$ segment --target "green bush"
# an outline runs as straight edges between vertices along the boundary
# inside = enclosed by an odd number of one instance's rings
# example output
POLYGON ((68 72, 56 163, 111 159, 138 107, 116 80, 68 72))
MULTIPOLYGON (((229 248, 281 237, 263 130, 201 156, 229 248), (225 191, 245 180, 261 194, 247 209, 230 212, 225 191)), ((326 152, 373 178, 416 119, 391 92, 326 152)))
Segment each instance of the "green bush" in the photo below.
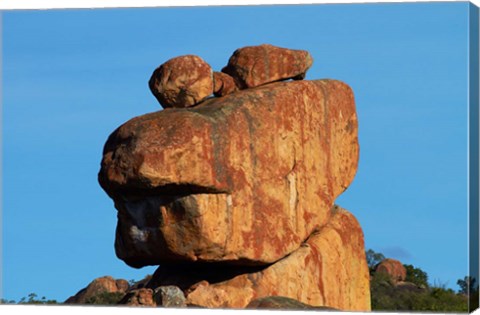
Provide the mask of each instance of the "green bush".
POLYGON ((121 292, 107 292, 105 291, 89 298, 85 301, 86 304, 103 305, 111 305, 118 304, 118 302, 122 299, 125 294, 121 292))
POLYGON ((403 265, 406 269, 406 277, 405 281, 413 283, 421 287, 428 287, 428 274, 419 268, 417 268, 412 265, 403 265))
POLYGON ((21 298, 21 300, 17 303, 20 304, 57 304, 57 301, 55 300, 47 300, 46 297, 43 296, 40 300, 36 298, 38 297, 37 294, 33 293, 31 293, 28 295, 28 299, 25 297, 21 298))
POLYGON ((412 284, 395 285, 387 274, 383 273, 374 273, 371 280, 371 294, 372 310, 381 311, 414 311, 423 312, 427 311, 438 312, 468 312, 468 297, 463 294, 454 292, 452 289, 448 289, 444 286, 429 286, 427 281, 428 277, 424 271, 411 265, 404 265, 407 269, 407 276, 406 280, 412 284))
POLYGON ((367 263, 368 266, 371 274, 373 274, 373 273, 375 266, 383 260, 385 259, 385 256, 383 254, 379 253, 376 252, 371 249, 370 249, 366 251, 366 255, 367 263))

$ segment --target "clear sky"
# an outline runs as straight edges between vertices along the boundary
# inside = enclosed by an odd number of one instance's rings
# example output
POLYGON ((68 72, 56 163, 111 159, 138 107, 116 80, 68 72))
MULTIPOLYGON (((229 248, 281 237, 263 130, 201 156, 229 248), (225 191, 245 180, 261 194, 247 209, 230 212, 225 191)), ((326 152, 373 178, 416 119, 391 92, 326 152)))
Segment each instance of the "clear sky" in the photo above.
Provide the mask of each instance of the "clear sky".
POLYGON ((132 117, 159 110, 160 106, 148 89, 148 78, 158 65, 173 57, 188 54, 197 54, 219 72, 236 48, 266 43, 289 48, 309 50, 315 61, 306 79, 334 78, 348 83, 354 89, 359 120, 360 164, 354 183, 336 202, 356 215, 364 230, 366 247, 427 271, 431 284, 444 284, 457 290, 456 281, 468 274, 467 230, 468 2, 449 3, 357 4, 330 4, 289 6, 217 7, 139 9, 102 9, 3 12, 3 119, 2 123, 3 159, 3 259, 3 298, 18 300, 32 292, 62 302, 97 277, 110 275, 116 278, 141 279, 156 268, 132 269, 116 258, 113 247, 117 211, 97 182, 103 144, 114 129, 132 117))

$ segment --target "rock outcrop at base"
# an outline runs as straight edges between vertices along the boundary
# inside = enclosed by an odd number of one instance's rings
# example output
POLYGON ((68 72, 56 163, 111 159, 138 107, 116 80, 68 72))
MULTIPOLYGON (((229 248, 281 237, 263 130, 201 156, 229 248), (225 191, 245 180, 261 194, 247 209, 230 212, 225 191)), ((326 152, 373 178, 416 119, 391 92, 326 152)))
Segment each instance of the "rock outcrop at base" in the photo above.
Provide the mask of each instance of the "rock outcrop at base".
POLYGON ((370 311, 369 278, 361 229, 355 218, 345 210, 333 206, 336 199, 351 184, 356 172, 359 158, 358 125, 353 93, 347 84, 334 80, 303 80, 313 61, 309 52, 279 48, 269 44, 238 49, 221 72, 215 72, 198 56, 185 56, 171 59, 156 70, 149 81, 152 92, 167 109, 131 119, 112 133, 105 144, 99 177, 99 184, 114 201, 118 214, 115 247, 117 256, 131 266, 161 265, 145 288, 132 289, 122 302, 131 305, 156 305, 160 299, 158 288, 172 286, 182 291, 186 304, 191 306, 243 308, 259 297, 278 296, 291 298, 308 305, 358 311, 370 311))
MULTIPOLYGON (((367 263, 363 249, 364 243, 362 231, 356 219, 350 213, 336 206, 332 212, 332 216, 328 224, 313 234, 296 250, 281 260, 258 272, 242 274, 228 280, 212 284, 205 281, 198 283, 187 289, 186 299, 189 304, 213 308, 244 308, 254 299, 270 296, 281 296, 288 297, 312 306, 323 306, 352 311, 364 311, 370 309, 369 279, 367 263)), ((156 281, 154 276, 151 281, 156 281)))
POLYGON ((249 309, 268 309, 273 310, 271 309, 292 310, 313 310, 330 311, 334 311, 337 309, 321 306, 317 307, 305 304, 296 300, 290 298, 279 296, 270 296, 267 297, 256 299, 249 303, 246 308, 249 309))
POLYGON ((110 295, 112 294, 120 296, 124 295, 129 289, 129 285, 127 281, 123 279, 115 279, 110 276, 106 276, 94 279, 88 286, 78 292, 76 295, 72 296, 65 301, 65 304, 95 304, 104 294, 110 295))

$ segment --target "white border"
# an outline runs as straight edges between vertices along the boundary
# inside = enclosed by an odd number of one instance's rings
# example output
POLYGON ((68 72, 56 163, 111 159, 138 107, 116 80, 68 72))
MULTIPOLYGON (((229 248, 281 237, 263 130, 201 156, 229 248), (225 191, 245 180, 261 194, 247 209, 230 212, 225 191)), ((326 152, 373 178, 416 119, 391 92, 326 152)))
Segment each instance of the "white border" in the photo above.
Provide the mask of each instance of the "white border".
MULTIPOLYGON (((221 1, 203 0, 178 0, 174 1, 148 0, 65 0, 61 1, 9 0, 0 0, 0 10, 20 10, 43 9, 74 9, 97 8, 124 8, 157 7, 180 7, 205 6, 272 5, 287 5, 343 3, 389 3, 412 2, 470 2, 480 7, 480 0, 463 1, 461 0, 437 0, 433 1, 425 0, 406 0, 402 1, 396 0, 326 0, 322 1, 306 0, 267 0, 255 1, 225 0, 221 1)), ((55 305, 47 307, 43 306, 23 305, 0 305, 1 314, 12 314, 21 313, 25 311, 30 314, 65 314, 66 311, 70 314, 84 314, 87 310, 93 314, 113 314, 117 315, 130 314, 159 314, 159 308, 99 307, 86 307, 55 305)), ((165 309, 164 311, 170 314, 262 314, 276 315, 279 314, 283 315, 288 314, 312 314, 312 312, 294 311, 296 312, 283 311, 218 310, 205 309, 165 309)), ((342 311, 341 314, 368 314, 366 313, 355 313, 342 311)), ((375 314, 396 314, 389 312, 375 312, 375 314)), ((0 274, 0 294, 2 290, 2 278, 0 274)), ((327 314, 330 312, 317 311, 317 314, 327 314)), ((2 23, 0 17, 0 42, 1 40, 1 29, 2 23)), ((0 242, 0 260, 2 260, 2 251, 0 242)), ((3 272, 1 261, 0 262, 0 273, 3 272)), ((0 206, 0 224, 1 222, 1 208, 0 206)))

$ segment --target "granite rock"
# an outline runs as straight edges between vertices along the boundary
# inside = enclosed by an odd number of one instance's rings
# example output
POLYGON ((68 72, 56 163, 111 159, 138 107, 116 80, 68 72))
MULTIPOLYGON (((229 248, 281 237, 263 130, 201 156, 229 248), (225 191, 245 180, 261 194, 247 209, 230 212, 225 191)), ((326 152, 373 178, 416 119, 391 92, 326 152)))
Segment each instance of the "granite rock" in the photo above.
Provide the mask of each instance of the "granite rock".
POLYGON ((99 177, 100 184, 113 200, 118 211, 118 221, 115 245, 117 256, 131 266, 139 267, 177 261, 227 262, 239 265, 263 265, 277 261, 295 250, 309 236, 328 222, 334 201, 349 185, 356 173, 358 160, 357 119, 352 91, 345 83, 333 80, 278 82, 208 100, 193 108, 172 108, 134 118, 117 129, 105 144, 99 177))
POLYGON ((250 46, 241 48, 236 50, 229 60, 227 66, 222 69, 222 72, 226 73, 233 77, 236 81, 238 86, 242 89, 250 88, 277 81, 289 79, 301 79, 305 78, 306 72, 313 65, 313 60, 309 52, 302 50, 296 50, 279 47, 267 44, 256 46, 250 46))

